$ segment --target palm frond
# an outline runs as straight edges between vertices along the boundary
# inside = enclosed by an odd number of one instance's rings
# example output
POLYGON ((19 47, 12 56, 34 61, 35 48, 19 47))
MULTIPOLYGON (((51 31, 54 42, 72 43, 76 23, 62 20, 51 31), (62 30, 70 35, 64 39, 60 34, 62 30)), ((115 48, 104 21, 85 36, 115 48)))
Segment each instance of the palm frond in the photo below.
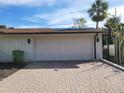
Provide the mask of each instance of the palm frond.
POLYGON ((102 21, 106 18, 108 13, 107 14, 108 7, 108 3, 101 0, 96 0, 91 6, 91 7, 88 11, 89 15, 93 21, 97 22, 102 21))

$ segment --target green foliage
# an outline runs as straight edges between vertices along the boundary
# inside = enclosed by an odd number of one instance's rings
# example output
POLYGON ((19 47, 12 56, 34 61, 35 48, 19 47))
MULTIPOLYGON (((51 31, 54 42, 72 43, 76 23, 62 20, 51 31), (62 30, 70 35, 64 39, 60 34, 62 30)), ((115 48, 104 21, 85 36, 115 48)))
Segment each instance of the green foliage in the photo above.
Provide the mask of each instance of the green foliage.
POLYGON ((99 22, 104 20, 107 16, 108 4, 108 3, 101 0, 96 0, 92 5, 90 9, 88 11, 90 18, 91 16, 92 21, 96 22, 96 28, 98 28, 98 24, 99 22))
POLYGON ((107 34, 106 36, 104 35, 103 39, 102 43, 103 41, 103 45, 105 45, 109 44, 110 45, 114 43, 112 38, 110 36, 109 40, 107 34))
POLYGON ((74 24, 73 28, 83 28, 85 24, 87 21, 83 18, 74 18, 73 20, 74 24))
POLYGON ((115 52, 116 56, 116 62, 120 64, 120 63, 124 62, 124 24, 120 22, 122 21, 119 20, 122 20, 118 17, 113 16, 109 18, 108 18, 104 26, 105 26, 108 31, 109 31, 109 35, 110 35, 116 47, 116 54, 115 52))
POLYGON ((118 17, 113 16, 111 17, 110 17, 107 19, 105 25, 104 23, 105 30, 109 31, 109 38, 108 42, 109 44, 113 44, 114 43, 114 39, 113 32, 116 31, 117 28, 115 27, 120 24, 120 18, 118 17))
POLYGON ((110 32, 111 36, 112 37, 113 37, 115 43, 121 41, 120 40, 122 41, 124 39, 122 39, 124 36, 124 24, 122 24, 120 20, 121 20, 120 17, 117 17, 113 16, 109 18, 108 18, 104 26, 105 26, 108 31, 110 32), (115 38, 116 38, 116 39, 115 40, 115 38), (118 40, 119 40, 119 41, 118 41, 118 40))
POLYGON ((116 25, 120 24, 120 18, 118 17, 113 16, 109 18, 108 18, 105 24, 104 25, 106 29, 110 31, 110 30, 114 29, 112 30, 116 29, 116 27, 115 29, 116 25))

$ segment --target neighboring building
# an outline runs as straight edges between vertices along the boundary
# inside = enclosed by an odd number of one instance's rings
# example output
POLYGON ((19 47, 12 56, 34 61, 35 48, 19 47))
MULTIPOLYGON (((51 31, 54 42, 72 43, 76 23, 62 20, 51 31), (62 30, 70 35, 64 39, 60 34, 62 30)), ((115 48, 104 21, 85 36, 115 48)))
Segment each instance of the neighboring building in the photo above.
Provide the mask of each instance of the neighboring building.
POLYGON ((0 25, 0 29, 6 29, 7 28, 6 25, 0 25))
POLYGON ((9 62, 13 61, 12 52, 14 50, 23 50, 25 53, 24 57, 25 61, 43 61, 64 60, 85 60, 100 59, 103 57, 102 48, 102 34, 105 34, 106 32, 100 30, 94 29, 35 29, 31 28, 33 29, 0 29, 0 61, 5 62, 9 62))

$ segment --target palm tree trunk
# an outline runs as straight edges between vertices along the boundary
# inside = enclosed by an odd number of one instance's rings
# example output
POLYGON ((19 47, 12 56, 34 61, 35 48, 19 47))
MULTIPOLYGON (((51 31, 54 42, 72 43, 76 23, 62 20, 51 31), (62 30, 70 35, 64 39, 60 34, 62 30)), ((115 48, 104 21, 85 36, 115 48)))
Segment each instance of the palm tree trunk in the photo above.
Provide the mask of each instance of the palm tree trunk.
POLYGON ((120 64, 120 51, 119 40, 117 43, 117 63, 120 64))
POLYGON ((96 25, 96 29, 100 28, 98 27, 99 23, 97 20, 96 25))
POLYGON ((120 49, 121 55, 120 53, 121 57, 121 64, 123 64, 124 62, 124 58, 123 60, 124 54, 124 42, 122 42, 121 46, 120 44, 120 49))

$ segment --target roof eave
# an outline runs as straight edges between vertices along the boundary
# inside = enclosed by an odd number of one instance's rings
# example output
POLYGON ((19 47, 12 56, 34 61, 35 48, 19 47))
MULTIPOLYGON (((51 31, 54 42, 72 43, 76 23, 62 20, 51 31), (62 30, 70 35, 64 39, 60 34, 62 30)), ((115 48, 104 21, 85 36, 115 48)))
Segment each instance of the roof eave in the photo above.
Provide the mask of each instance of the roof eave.
POLYGON ((78 34, 91 33, 95 33, 108 34, 107 32, 42 32, 30 33, 13 33, 15 32, 11 33, 7 33, 1 32, 0 34, 78 34))

